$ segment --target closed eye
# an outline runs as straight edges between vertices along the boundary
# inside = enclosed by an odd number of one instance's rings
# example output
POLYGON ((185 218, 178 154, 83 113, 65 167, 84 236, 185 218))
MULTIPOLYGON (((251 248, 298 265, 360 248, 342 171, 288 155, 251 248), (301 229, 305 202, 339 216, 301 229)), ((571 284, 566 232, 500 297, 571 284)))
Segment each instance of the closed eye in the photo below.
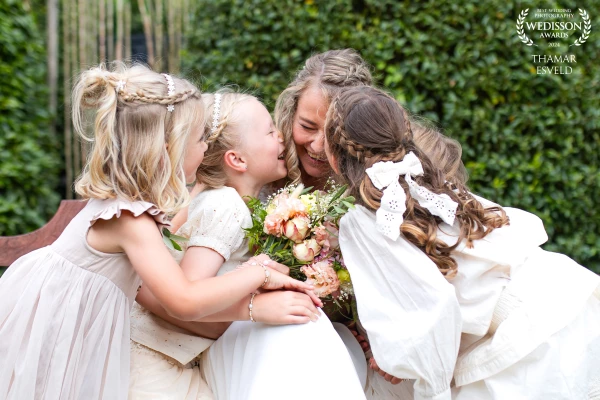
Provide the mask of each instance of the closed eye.
POLYGON ((315 128, 309 127, 305 125, 301 124, 300 124, 303 129, 310 131, 314 131, 317 129, 315 128))

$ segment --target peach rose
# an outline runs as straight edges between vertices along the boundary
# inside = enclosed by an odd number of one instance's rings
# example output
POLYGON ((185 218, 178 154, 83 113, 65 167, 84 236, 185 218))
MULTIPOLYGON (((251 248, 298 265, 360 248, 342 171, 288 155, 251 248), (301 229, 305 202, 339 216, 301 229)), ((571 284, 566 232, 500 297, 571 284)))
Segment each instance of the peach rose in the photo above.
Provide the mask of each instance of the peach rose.
POLYGON ((276 236, 276 237, 280 237, 283 231, 283 218, 278 214, 270 214, 266 216, 263 229, 264 233, 276 236))
POLYGON ((283 226, 283 235, 296 243, 301 243, 305 238, 308 234, 310 230, 309 226, 310 222, 309 218, 305 216, 297 216, 292 219, 286 222, 283 226))
POLYGON ((300 269, 307 277, 307 283, 311 284, 315 287, 314 292, 319 297, 324 297, 337 291, 340 286, 340 282, 336 273, 330 261, 321 261, 313 264, 304 266, 300 269))
POLYGON ((311 262, 321 249, 321 247, 316 240, 311 238, 300 243, 294 245, 292 251, 295 258, 302 262, 311 262))

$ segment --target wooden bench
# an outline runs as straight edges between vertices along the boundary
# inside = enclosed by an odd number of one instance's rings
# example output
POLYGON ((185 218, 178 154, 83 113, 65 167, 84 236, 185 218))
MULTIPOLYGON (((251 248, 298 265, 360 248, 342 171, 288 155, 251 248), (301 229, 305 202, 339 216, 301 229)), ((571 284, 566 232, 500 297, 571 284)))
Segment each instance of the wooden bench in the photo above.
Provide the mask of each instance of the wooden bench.
POLYGON ((53 243, 63 231, 68 224, 81 209, 85 206, 86 202, 79 200, 62 200, 56 213, 47 224, 37 230, 26 234, 14 236, 0 236, 0 267, 4 266, 8 267, 16 260, 23 255, 32 251, 53 243))

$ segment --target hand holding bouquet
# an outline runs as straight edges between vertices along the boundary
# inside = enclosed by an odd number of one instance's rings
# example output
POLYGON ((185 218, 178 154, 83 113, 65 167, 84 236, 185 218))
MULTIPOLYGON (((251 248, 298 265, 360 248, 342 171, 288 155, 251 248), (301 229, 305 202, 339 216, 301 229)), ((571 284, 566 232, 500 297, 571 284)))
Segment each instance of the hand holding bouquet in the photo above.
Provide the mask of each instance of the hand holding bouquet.
POLYGON ((302 185, 293 185, 285 187, 270 197, 265 205, 257 199, 251 198, 248 204, 252 213, 253 226, 246 230, 250 248, 255 254, 263 253, 290 268, 290 276, 314 285, 316 295, 327 300, 333 300, 335 304, 350 311, 350 297, 353 293, 349 274, 344 265, 338 242, 339 220, 348 210, 354 207, 354 197, 343 197, 347 187, 329 182, 326 191, 311 191, 302 185))

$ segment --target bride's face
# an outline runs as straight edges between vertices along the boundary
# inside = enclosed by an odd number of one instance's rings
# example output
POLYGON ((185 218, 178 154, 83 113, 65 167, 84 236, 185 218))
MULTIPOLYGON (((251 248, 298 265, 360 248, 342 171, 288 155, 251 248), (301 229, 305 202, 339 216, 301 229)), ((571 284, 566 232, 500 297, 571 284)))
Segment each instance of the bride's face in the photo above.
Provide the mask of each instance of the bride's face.
POLYGON ((309 87, 300 96, 295 116, 293 122, 293 139, 295 143, 299 161, 305 173, 312 177, 319 178, 331 175, 331 170, 324 151, 324 126, 328 105, 325 96, 319 88, 315 87, 309 87))

